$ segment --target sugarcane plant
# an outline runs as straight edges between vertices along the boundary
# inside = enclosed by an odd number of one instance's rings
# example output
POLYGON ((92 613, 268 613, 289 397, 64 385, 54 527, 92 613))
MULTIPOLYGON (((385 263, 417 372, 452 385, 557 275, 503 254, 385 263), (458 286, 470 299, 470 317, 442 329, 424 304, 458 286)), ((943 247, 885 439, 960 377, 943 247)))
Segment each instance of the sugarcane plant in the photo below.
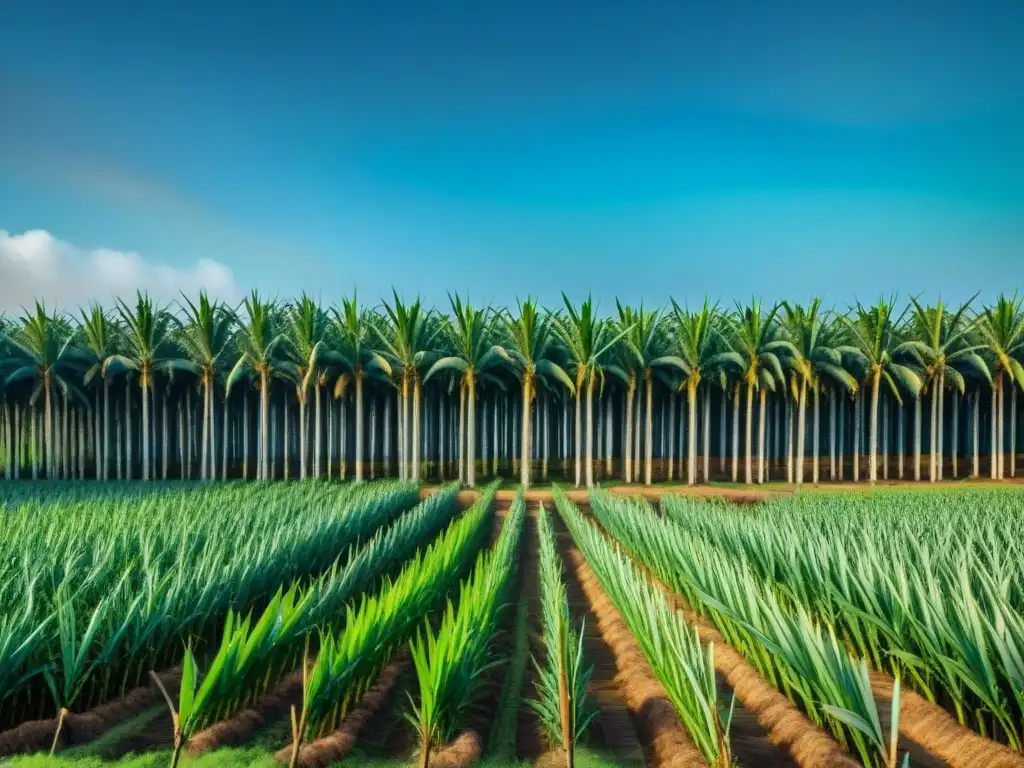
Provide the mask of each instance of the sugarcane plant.
POLYGON ((528 702, 536 712, 550 744, 564 751, 567 768, 573 768, 576 745, 598 712, 587 699, 586 690, 593 667, 584 667, 583 641, 585 621, 581 620, 578 628, 573 625, 569 610, 561 560, 556 551, 554 534, 547 511, 540 505, 537 512, 537 530, 539 562, 541 619, 544 654, 542 659, 532 658, 537 673, 536 698, 528 702))
POLYGON ((459 587, 458 608, 449 600, 437 631, 428 620, 410 645, 419 691, 419 699, 412 698, 412 710, 408 717, 418 733, 420 768, 428 768, 432 749, 436 744, 448 741, 454 734, 471 706, 485 688, 487 671, 498 662, 494 657, 491 643, 499 621, 508 585, 515 570, 526 505, 520 493, 510 508, 494 548, 478 557, 471 575, 459 587))
POLYGON ((711 768, 727 768, 732 762, 729 733, 735 701, 735 696, 726 711, 719 703, 716 683, 713 645, 702 646, 695 628, 689 626, 667 601, 665 596, 621 549, 607 539, 602 531, 585 519, 577 506, 556 486, 554 496, 558 512, 600 584, 636 639, 655 676, 665 689, 668 697, 697 748, 711 768))
POLYGON ((393 581, 386 580, 378 593, 368 597, 364 592, 359 601, 346 606, 343 622, 319 632, 319 654, 304 680, 302 712, 295 719, 292 759, 296 761, 303 741, 319 737, 336 729, 355 703, 371 686, 383 667, 401 645, 409 641, 415 629, 430 612, 442 604, 483 542, 493 513, 493 500, 497 485, 493 483, 475 504, 427 548, 419 550, 393 581))

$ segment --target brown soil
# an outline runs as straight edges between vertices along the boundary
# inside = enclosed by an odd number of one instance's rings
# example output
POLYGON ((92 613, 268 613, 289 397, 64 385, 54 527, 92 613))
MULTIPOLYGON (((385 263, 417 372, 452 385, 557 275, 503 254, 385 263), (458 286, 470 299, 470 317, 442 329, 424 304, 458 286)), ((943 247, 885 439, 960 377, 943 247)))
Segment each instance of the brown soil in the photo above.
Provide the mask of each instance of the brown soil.
MULTIPOLYGON (((154 683, 128 691, 124 696, 83 713, 67 713, 62 725, 57 749, 86 744, 100 737, 118 725, 163 701, 163 696, 154 683)), ((52 744, 58 723, 57 717, 40 720, 28 721, 0 734, 0 756, 49 750, 52 744)), ((180 685, 180 668, 176 667, 161 673, 159 677, 171 696, 176 696, 180 685)))
MULTIPOLYGON (((1024 758, 1007 747, 984 737, 962 726, 944 709, 928 701, 910 689, 903 688, 900 693, 900 733, 914 757, 925 751, 952 768, 1024 768, 1024 758)), ((881 710, 884 705, 888 712, 894 679, 884 673, 872 672, 872 689, 881 710)))
POLYGON ((593 666, 587 692, 598 707, 598 714, 588 730, 587 742, 606 753, 620 766, 632 768, 644 765, 644 757, 634 720, 624 694, 620 689, 618 669, 614 652, 602 633, 591 602, 577 577, 577 573, 567 554, 574 549, 571 537, 557 515, 553 513, 552 520, 556 535, 556 545, 564 566, 564 577, 570 613, 575 622, 582 618, 585 622, 583 637, 584 654, 587 664, 593 666))
MULTIPOLYGON (((338 729, 331 735, 302 746, 299 753, 298 764, 307 768, 324 768, 341 759, 352 749, 365 725, 389 703, 397 681, 410 665, 410 661, 407 647, 403 647, 383 669, 375 684, 361 698, 356 706, 345 718, 338 729)), ((290 744, 276 753, 275 758, 283 764, 288 764, 293 749, 290 744)))
POLYGON ((537 544, 537 506, 532 504, 525 521, 521 551, 521 567, 520 600, 526 600, 528 608, 529 653, 531 658, 527 662, 523 683, 522 695, 524 700, 518 710, 516 729, 516 756, 521 759, 536 760, 544 753, 546 746, 539 719, 532 707, 526 705, 525 700, 535 698, 536 670, 532 658, 543 663, 544 653, 542 639, 539 572, 539 550, 537 544))
POLYGON ((683 727, 664 689, 656 679, 639 646, 620 615, 600 586, 595 576, 577 549, 569 548, 566 561, 569 568, 574 569, 579 583, 591 603, 599 631, 613 654, 618 674, 616 680, 641 738, 647 764, 668 767, 699 766, 707 764, 683 727))
POLYGON ((254 736, 257 732, 272 722, 288 715, 292 706, 301 707, 302 701, 302 673, 296 673, 287 677, 270 692, 249 707, 228 719, 217 723, 194 735, 186 745, 186 752, 193 757, 218 748, 242 745, 254 736))
POLYGON ((483 739, 477 731, 470 729, 462 732, 451 742, 443 747, 431 753, 429 762, 430 768, 467 768, 479 761, 483 753, 483 739))

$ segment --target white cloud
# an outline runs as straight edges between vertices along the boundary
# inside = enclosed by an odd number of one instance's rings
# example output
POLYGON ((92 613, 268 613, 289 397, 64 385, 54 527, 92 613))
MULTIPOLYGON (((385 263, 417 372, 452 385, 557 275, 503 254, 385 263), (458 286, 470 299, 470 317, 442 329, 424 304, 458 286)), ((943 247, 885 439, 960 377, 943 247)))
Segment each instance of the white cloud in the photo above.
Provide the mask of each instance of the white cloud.
POLYGON ((234 301, 241 295, 230 269, 215 260, 202 259, 186 270, 146 260, 136 253, 103 248, 85 250, 54 237, 45 230, 31 230, 19 235, 0 229, 0 311, 17 311, 32 304, 37 299, 45 301, 48 307, 74 310, 94 299, 108 306, 116 296, 130 302, 138 289, 147 292, 157 299, 168 300, 179 297, 179 290, 192 297, 204 289, 213 297, 234 301))

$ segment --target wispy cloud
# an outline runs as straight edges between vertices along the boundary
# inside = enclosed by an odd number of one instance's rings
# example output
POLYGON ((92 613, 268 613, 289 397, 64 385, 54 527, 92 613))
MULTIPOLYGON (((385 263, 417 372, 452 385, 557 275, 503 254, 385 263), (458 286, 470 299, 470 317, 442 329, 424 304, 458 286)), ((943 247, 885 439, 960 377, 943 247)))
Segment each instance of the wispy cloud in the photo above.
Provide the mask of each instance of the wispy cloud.
POLYGON ((129 298, 139 289, 163 300, 175 299, 181 290, 190 296, 206 289, 211 295, 230 301, 237 300, 241 292, 230 269, 216 261, 204 259, 185 269, 147 260, 136 253, 104 248, 84 249, 56 238, 47 231, 34 230, 14 235, 0 228, 0 311, 16 311, 35 299, 44 300, 48 306, 72 310, 93 300, 110 303, 112 297, 129 298))

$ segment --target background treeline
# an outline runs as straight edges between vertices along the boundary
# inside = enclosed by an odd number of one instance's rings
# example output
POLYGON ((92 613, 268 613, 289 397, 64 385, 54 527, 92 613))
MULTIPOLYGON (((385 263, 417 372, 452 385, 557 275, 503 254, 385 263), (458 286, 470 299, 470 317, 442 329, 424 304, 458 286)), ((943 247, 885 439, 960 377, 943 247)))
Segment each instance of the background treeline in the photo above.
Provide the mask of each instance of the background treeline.
POLYGON ((971 301, 959 307, 884 299, 839 313, 810 303, 680 306, 674 302, 660 311, 617 304, 615 314, 599 314, 592 300, 546 310, 530 299, 512 308, 478 308, 455 296, 447 313, 395 296, 373 308, 348 299, 326 307, 307 295, 293 301, 270 301, 255 292, 235 308, 200 295, 162 306, 147 296, 70 314, 50 311, 40 302, 20 317, 0 317, 0 467, 7 479, 99 479, 376 477, 477 482, 480 477, 558 478, 589 485, 605 479, 649 483, 664 480, 790 481, 912 479, 1014 475, 1018 424, 1017 388, 1024 385, 1024 315, 1021 299, 1001 295, 988 307, 971 301))

